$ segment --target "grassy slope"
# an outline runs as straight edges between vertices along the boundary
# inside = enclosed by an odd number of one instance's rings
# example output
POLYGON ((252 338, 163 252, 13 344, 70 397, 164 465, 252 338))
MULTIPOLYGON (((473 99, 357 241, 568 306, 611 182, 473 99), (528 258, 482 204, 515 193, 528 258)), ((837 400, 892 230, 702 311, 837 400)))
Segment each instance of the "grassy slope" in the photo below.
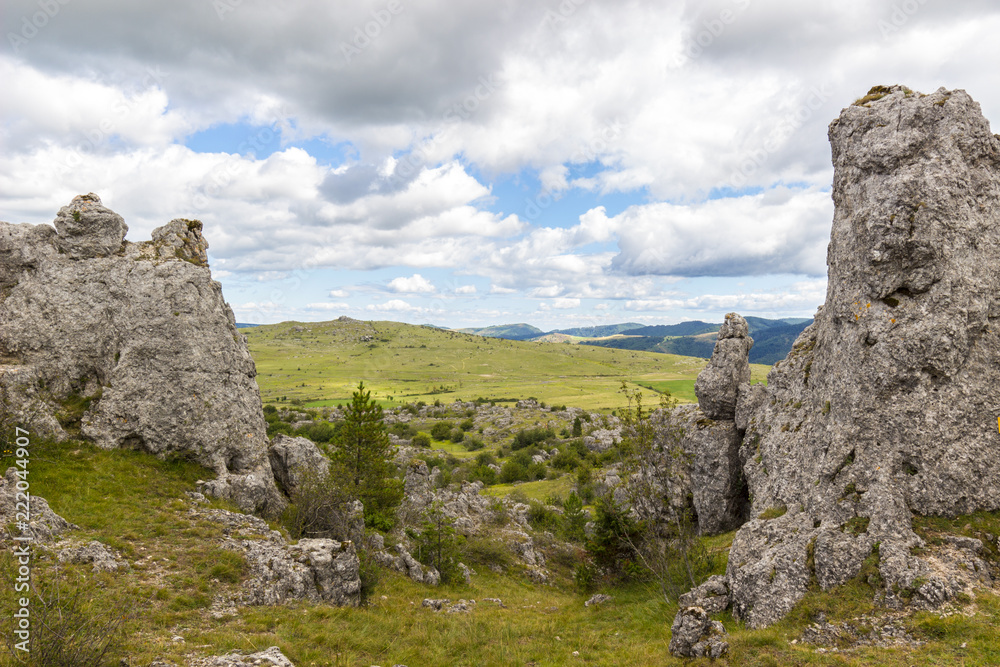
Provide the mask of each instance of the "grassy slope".
MULTIPOLYGON (((622 380, 669 389, 683 401, 694 401, 693 382, 706 360, 677 356, 566 344, 522 342, 488 338, 392 322, 333 322, 319 323, 286 323, 244 329, 258 370, 258 381, 264 402, 273 402, 283 396, 317 406, 346 401, 359 380, 363 380, 377 398, 389 405, 405 402, 485 398, 536 398, 549 404, 564 404, 593 410, 619 408, 626 403, 619 391, 622 380), (372 336, 372 341, 361 341, 362 336, 372 336), (447 392, 434 393, 443 386, 447 392)), ((753 365, 754 382, 762 382, 769 367, 753 365)))
MULTIPOLYGON (((125 613, 125 653, 115 655, 112 665, 127 654, 134 665, 145 665, 158 655, 185 665, 184 655, 217 655, 232 649, 253 651, 277 644, 299 667, 384 664, 435 665, 709 665, 708 661, 685 662, 668 657, 669 626, 677 605, 665 603, 652 587, 637 584, 603 591, 614 596, 612 603, 585 609, 586 596, 574 592, 567 577, 573 563, 550 560, 549 567, 557 574, 555 586, 533 584, 516 575, 497 575, 478 563, 472 585, 435 588, 418 585, 394 573, 385 573, 368 608, 338 609, 309 603, 238 610, 237 615, 214 619, 207 612, 214 595, 235 590, 242 576, 237 563, 220 568, 221 526, 186 516, 187 503, 177 499, 205 471, 187 463, 165 463, 145 454, 101 450, 86 444, 37 444, 31 466, 32 492, 48 498, 54 510, 83 527, 70 535, 77 540, 95 539, 123 550, 134 567, 121 574, 91 574, 89 565, 63 566, 66 579, 89 589, 89 613, 109 615, 125 613), (470 614, 434 613, 420 606, 424 597, 479 599, 480 603, 470 614), (502 598, 505 610, 483 600, 488 597, 502 598), (144 557, 156 554, 156 566, 144 557)), ((730 632, 731 655, 714 665, 869 665, 902 667, 908 665, 996 665, 1000 659, 1000 598, 982 593, 975 602, 978 616, 919 614, 906 625, 929 643, 918 649, 861 649, 821 654, 809 645, 791 643, 819 610, 835 621, 870 609, 871 590, 857 582, 831 593, 812 593, 786 621, 765 630, 747 630, 725 613, 719 616, 730 632)), ((966 517, 950 522, 927 522, 932 529, 961 531, 960 525, 979 522, 982 517, 966 517)), ((710 550, 724 554, 734 535, 730 533, 709 539, 710 550)), ((52 562, 38 557, 33 565, 37 576, 53 578, 52 562)), ((0 589, 0 608, 13 609, 11 586, 0 589)), ((997 515, 982 515, 991 522, 983 526, 995 529, 997 515)), ((4 570, 12 566, 8 556, 2 556, 4 570)))

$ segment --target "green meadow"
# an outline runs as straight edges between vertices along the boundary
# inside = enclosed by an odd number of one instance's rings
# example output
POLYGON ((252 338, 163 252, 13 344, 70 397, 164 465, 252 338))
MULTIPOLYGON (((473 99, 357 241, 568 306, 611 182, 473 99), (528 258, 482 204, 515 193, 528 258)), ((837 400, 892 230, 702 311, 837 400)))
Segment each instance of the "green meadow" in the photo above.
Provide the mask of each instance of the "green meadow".
MULTIPOLYGON (((511 341, 393 322, 337 321, 317 323, 290 322, 243 329, 258 370, 258 381, 264 403, 301 402, 304 406, 320 407, 345 402, 361 380, 384 406, 404 403, 485 399, 503 402, 532 397, 548 404, 609 411, 625 405, 620 383, 627 382, 631 388, 646 388, 647 393, 668 391, 682 402, 694 402, 693 382, 707 361, 699 358, 560 343, 511 341)), ((753 382, 764 382, 769 366, 752 365, 753 382)))

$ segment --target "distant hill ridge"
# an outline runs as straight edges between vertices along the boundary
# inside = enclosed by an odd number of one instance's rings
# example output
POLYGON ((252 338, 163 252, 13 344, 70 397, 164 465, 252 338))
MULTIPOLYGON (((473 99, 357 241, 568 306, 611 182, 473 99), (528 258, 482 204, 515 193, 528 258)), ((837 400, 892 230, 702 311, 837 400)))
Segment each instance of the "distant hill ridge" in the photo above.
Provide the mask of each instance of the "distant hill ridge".
MULTIPOLYGON (((706 358, 711 357, 720 323, 690 321, 669 325, 644 325, 633 322, 562 329, 545 332, 531 325, 523 323, 459 329, 454 331, 488 337, 524 341, 543 339, 547 342, 562 340, 571 341, 570 337, 589 339, 576 341, 580 344, 620 349, 656 352, 706 358)), ((750 363, 773 364, 786 357, 797 337, 813 320, 800 318, 771 319, 755 317, 746 317, 754 343, 750 353, 750 363)))

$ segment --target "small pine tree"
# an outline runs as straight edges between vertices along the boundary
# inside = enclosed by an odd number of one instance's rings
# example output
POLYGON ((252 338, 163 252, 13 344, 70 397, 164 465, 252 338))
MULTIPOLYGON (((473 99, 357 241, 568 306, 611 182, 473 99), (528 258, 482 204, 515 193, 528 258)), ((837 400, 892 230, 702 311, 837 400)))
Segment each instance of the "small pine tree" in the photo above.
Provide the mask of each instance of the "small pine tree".
POLYGON ((362 381, 352 395, 352 402, 346 408, 344 421, 336 441, 338 446, 333 451, 331 461, 337 472, 330 473, 342 475, 347 493, 364 503, 366 524, 381 529, 392 528, 392 511, 402 500, 402 482, 392 477, 393 468, 391 462, 392 450, 384 422, 382 407, 371 400, 371 391, 366 391, 362 381))
POLYGON ((585 526, 589 518, 589 514, 583 510, 583 501, 575 491, 571 491, 569 495, 563 504, 563 534, 567 540, 579 542, 583 542, 586 537, 585 526))
POLYGON ((457 561, 459 541, 454 525, 454 520, 445 514, 438 500, 424 511, 424 518, 417 541, 418 560, 429 566, 436 568, 440 574, 442 583, 454 583, 461 577, 457 561))

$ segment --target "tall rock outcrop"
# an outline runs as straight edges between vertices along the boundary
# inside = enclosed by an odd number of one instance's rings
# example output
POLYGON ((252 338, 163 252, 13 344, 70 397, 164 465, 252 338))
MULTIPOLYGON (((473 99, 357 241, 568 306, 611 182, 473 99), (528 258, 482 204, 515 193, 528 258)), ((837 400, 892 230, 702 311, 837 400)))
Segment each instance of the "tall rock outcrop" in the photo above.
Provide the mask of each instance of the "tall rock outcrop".
POLYGON ((632 479, 632 491, 626 494, 637 504, 651 503, 646 512, 654 512, 668 520, 674 511, 690 502, 699 534, 717 534, 736 528, 746 521, 748 506, 739 453, 743 430, 736 423, 737 403, 741 386, 749 387, 750 373, 748 355, 753 343, 746 320, 736 313, 728 313, 720 330, 712 358, 697 378, 695 388, 699 401, 698 405, 681 405, 667 413, 653 412, 655 438, 651 461, 647 462, 651 469, 644 471, 639 480, 632 479))
POLYGON ((268 463, 266 430, 254 365, 243 336, 236 330, 234 314, 222 298, 221 285, 212 280, 199 220, 175 220, 153 232, 153 241, 136 244, 123 240, 128 226, 94 194, 79 196, 60 210, 53 226, 0 223, 0 398, 8 415, 42 433, 65 439, 68 428, 106 448, 122 447, 190 458, 214 470, 218 478, 207 483, 205 491, 234 500, 245 510, 278 511, 283 503, 268 463))
POLYGON ((730 553, 727 575, 735 615, 752 627, 770 624, 788 612, 813 581, 826 590, 855 576, 868 555, 876 557, 890 596, 899 590, 932 605, 954 594, 954 585, 911 551, 922 542, 911 529, 911 513, 948 516, 1000 508, 1000 260, 1000 138, 992 134, 978 104, 960 90, 923 95, 898 87, 878 88, 842 112, 829 128, 835 170, 832 194, 836 207, 828 253, 829 281, 826 302, 786 359, 772 368, 766 389, 741 395, 740 417, 747 429, 741 450, 754 518, 739 530, 730 553))

